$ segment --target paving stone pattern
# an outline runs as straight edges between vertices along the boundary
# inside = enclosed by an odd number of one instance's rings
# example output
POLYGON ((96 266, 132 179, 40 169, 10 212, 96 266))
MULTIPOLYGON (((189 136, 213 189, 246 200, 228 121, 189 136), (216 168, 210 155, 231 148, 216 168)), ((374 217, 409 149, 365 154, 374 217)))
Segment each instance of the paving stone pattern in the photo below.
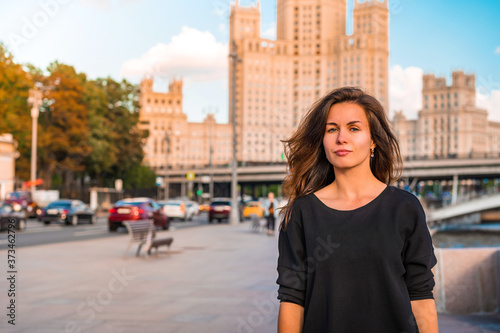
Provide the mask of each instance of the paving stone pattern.
MULTIPOLYGON (((151 332, 192 333, 267 333, 276 332, 278 304, 276 297, 276 283, 277 237, 259 233, 252 233, 248 222, 235 227, 226 224, 205 226, 158 232, 158 237, 174 236, 174 242, 169 252, 161 247, 158 255, 135 257, 135 247, 131 249, 127 257, 123 256, 128 240, 128 235, 110 238, 18 248, 17 253, 18 276, 16 302, 16 326, 7 325, 6 310, 1 313, 0 332, 34 332, 53 333, 80 332, 147 333, 151 332)), ((440 315, 440 332, 448 333, 486 333, 500 331, 500 322, 496 316, 458 316, 440 315)), ((2 278, 0 282, 1 308, 5 309, 6 301, 7 280, 2 278)), ((7 250, 0 251, 0 268, 6 273, 7 250)))

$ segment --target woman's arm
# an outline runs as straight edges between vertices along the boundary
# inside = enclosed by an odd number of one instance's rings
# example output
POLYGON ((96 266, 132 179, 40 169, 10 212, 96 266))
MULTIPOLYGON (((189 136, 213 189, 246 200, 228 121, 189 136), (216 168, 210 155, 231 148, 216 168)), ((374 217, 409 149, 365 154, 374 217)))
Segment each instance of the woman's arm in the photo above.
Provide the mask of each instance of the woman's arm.
POLYGON ((420 300, 411 301, 411 305, 413 313, 417 323, 418 328, 420 333, 438 333, 438 321, 436 308, 434 299, 424 299, 420 300))
POLYGON ((278 333, 299 333, 302 331, 303 321, 304 308, 298 304, 287 302, 281 302, 280 305, 278 319, 278 333))

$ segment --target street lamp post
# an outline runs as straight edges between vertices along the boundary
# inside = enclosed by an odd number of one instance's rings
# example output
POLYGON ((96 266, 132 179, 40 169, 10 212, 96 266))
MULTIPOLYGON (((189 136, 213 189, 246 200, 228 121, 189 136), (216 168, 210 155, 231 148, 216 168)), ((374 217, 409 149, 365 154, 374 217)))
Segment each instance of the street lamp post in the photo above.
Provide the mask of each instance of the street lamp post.
POLYGON ((170 143, 170 133, 167 131, 165 135, 166 149, 165 171, 164 182, 164 200, 168 200, 169 198, 169 183, 168 164, 169 159, 170 143))
POLYGON ((209 196, 211 201, 213 201, 214 188, 213 173, 213 127, 215 123, 215 113, 217 113, 217 109, 215 112, 211 112, 211 107, 210 109, 207 113, 207 119, 209 123, 209 137, 208 135, 209 143, 209 159, 208 164, 210 181, 209 182, 209 196))
POLYGON ((30 176, 31 184, 30 188, 32 195, 35 190, 35 183, 37 171, 37 129, 39 113, 39 109, 42 104, 42 93, 38 88, 34 88, 29 91, 29 96, 28 103, 32 104, 31 112, 32 122, 32 135, 31 158, 31 172, 30 176))
POLYGON ((231 51, 229 55, 232 61, 232 73, 231 84, 232 90, 231 103, 233 138, 233 148, 232 171, 231 187, 232 201, 232 205, 230 216, 230 225, 238 225, 240 221, 239 220, 239 210, 237 196, 237 147, 236 108, 237 108, 236 101, 237 94, 236 93, 236 76, 237 64, 242 60, 238 57, 237 50, 237 45, 233 39, 231 51))

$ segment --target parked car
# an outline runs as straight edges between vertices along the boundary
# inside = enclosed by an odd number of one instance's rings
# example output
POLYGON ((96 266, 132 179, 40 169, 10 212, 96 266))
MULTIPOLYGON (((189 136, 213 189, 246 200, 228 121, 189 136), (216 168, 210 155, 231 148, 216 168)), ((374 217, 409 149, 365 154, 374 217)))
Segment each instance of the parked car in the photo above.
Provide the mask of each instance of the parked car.
POLYGON ((199 209, 200 205, 197 202, 193 201, 188 201, 186 204, 188 212, 188 214, 192 214, 192 216, 200 215, 199 214, 200 210, 199 209))
POLYGON ((31 191, 15 191, 13 192, 7 193, 5 203, 10 204, 14 206, 16 205, 20 205, 21 209, 25 211, 28 217, 37 217, 37 205, 32 198, 31 191))
POLYGON ((52 222, 62 222, 66 224, 77 225, 82 221, 92 224, 96 224, 96 216, 94 211, 90 207, 80 200, 66 199, 61 199, 50 203, 43 209, 41 219, 46 225, 52 222))
POLYGON ((153 219, 156 227, 161 228, 165 230, 169 230, 170 221, 167 215, 166 216, 157 202, 150 198, 127 198, 129 199, 118 200, 109 211, 108 226, 109 231, 116 231, 118 227, 123 226, 123 221, 129 221, 149 219, 153 219))
POLYGON ((243 213, 243 217, 246 219, 250 218, 251 215, 257 215, 260 219, 264 214, 264 210, 260 202, 258 201, 249 201, 244 204, 243 213))
MULTIPOLYGON (((218 220, 219 223, 225 219, 229 220, 230 216, 231 208, 231 199, 219 198, 221 199, 215 199, 210 205, 210 209, 208 213, 208 221, 210 224, 214 220, 218 220)), ((241 222, 242 220, 242 212, 241 205, 239 205, 240 209, 239 214, 241 222)))
MULTIPOLYGON (((15 229, 21 231, 26 228, 26 216, 25 212, 20 209, 14 209, 13 205, 8 203, 0 203, 0 231, 7 230, 9 229, 9 224, 14 220, 15 225, 15 229)), ((20 206, 17 203, 16 205, 20 206)))
POLYGON ((171 219, 179 219, 183 221, 192 220, 194 214, 193 213, 192 209, 189 209, 188 203, 181 200, 168 200, 166 201, 160 201, 159 203, 162 208, 163 212, 171 219))
POLYGON ((218 201, 213 201, 210 205, 210 209, 208 213, 208 222, 211 224, 213 220, 217 219, 219 223, 224 219, 229 219, 230 215, 231 207, 231 200, 216 200, 218 201))

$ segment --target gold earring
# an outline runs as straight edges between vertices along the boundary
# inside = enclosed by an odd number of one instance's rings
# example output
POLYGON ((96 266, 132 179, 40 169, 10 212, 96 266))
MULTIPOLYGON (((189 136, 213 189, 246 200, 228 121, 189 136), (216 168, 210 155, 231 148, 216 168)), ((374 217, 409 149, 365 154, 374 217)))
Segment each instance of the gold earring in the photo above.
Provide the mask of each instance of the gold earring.
POLYGON ((374 156, 374 154, 375 148, 372 148, 371 151, 371 158, 375 157, 374 156))

